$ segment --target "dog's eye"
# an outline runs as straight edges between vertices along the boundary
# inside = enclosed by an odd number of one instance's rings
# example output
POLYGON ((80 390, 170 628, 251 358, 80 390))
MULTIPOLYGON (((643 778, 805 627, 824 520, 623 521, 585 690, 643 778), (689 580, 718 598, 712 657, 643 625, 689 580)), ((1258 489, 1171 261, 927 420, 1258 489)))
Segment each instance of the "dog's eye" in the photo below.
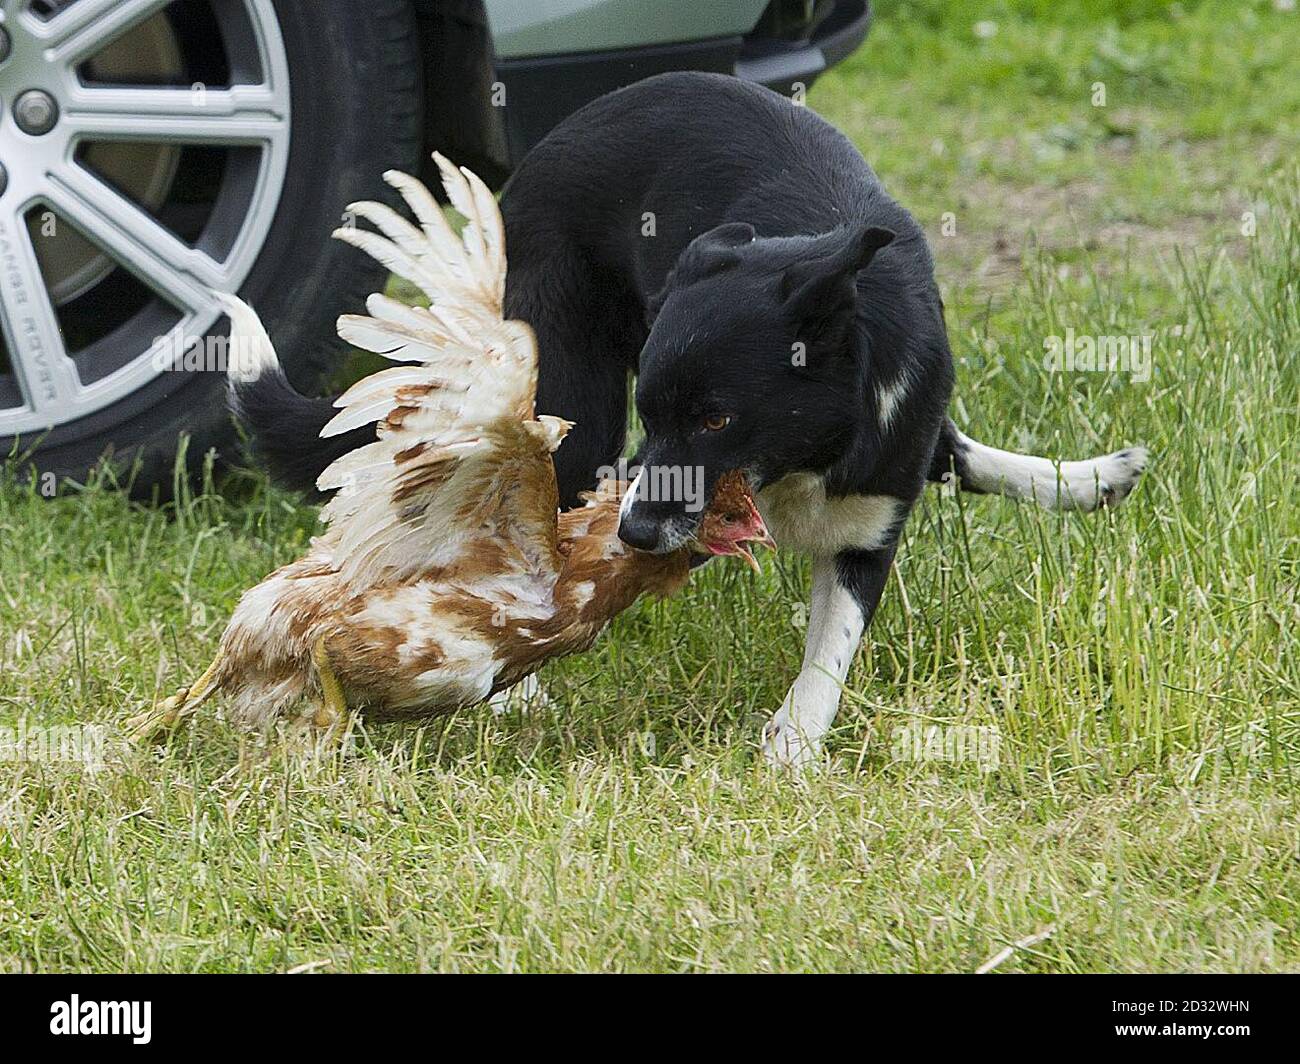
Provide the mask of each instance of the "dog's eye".
POLYGON ((713 432, 720 431, 728 426, 731 420, 730 415, 718 414, 712 414, 705 417, 703 421, 703 426, 706 431, 713 432))

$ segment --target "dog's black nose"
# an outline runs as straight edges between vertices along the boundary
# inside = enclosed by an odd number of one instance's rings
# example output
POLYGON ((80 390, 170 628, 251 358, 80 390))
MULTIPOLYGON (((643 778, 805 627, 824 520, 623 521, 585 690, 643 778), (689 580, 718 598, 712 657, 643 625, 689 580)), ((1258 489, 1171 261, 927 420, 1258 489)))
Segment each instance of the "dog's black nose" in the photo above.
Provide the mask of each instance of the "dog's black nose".
POLYGON ((630 511, 621 517, 618 532, 619 538, 628 545, 641 550, 652 551, 657 547, 660 536, 660 524, 652 518, 630 511))

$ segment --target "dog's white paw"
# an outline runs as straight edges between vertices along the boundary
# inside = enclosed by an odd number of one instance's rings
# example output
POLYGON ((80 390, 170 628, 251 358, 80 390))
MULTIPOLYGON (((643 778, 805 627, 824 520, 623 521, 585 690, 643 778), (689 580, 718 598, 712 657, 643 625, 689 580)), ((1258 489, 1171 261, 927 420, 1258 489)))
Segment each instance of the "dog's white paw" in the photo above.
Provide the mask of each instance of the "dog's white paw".
POLYGON ((821 754, 821 742, 809 736, 791 721, 787 710, 783 708, 774 715, 764 727, 762 749, 763 756, 770 767, 787 770, 803 770, 820 764, 821 754))
POLYGON ((1115 506, 1124 500, 1136 486, 1147 466, 1150 454, 1144 447, 1133 447, 1096 459, 1096 493, 1094 506, 1115 506))
POLYGON ((1057 466, 1047 460, 1032 456, 1012 456, 983 470, 988 476, 1000 478, 994 491, 1015 496, 1023 494, 1015 485, 1015 475, 1018 471, 1028 476, 1034 498, 1045 508, 1091 512, 1100 508, 1118 505, 1132 492, 1148 465, 1149 453, 1144 447, 1132 447, 1106 455, 1085 460, 1064 462, 1057 466))

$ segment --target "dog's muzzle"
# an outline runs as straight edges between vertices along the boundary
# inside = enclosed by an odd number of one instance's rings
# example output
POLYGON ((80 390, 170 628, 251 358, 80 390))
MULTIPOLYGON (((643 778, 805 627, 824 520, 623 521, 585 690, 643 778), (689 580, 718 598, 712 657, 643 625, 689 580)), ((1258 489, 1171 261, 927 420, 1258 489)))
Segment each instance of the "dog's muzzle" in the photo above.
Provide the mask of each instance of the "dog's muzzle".
POLYGON ((633 548, 652 553, 668 553, 679 548, 690 540, 699 525, 700 514, 686 513, 677 501, 655 497, 653 488, 647 493, 641 491, 647 472, 642 468, 624 494, 620 507, 619 538, 633 548))
POLYGON ((656 512, 654 504, 634 505, 622 510, 618 531, 619 538, 628 545, 636 549, 652 553, 669 553, 681 547, 690 540, 698 525, 698 516, 685 514, 679 511, 666 513, 656 512))
POLYGON ((638 513, 634 510, 622 515, 618 529, 619 538, 628 545, 640 550, 654 552, 659 543, 661 527, 659 522, 653 518, 638 513))

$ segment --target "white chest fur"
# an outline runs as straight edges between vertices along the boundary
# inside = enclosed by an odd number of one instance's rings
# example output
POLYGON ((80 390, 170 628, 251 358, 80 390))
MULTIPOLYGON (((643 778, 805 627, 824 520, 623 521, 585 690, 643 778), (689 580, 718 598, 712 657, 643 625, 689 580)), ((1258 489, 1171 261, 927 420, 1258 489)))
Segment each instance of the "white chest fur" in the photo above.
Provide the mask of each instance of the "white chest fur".
POLYGON ((763 489, 756 497, 758 509, 779 547, 815 554, 827 554, 849 549, 871 550, 883 546, 900 515, 902 504, 897 498, 885 495, 853 495, 828 499, 823 478, 812 473, 794 473, 763 489))

